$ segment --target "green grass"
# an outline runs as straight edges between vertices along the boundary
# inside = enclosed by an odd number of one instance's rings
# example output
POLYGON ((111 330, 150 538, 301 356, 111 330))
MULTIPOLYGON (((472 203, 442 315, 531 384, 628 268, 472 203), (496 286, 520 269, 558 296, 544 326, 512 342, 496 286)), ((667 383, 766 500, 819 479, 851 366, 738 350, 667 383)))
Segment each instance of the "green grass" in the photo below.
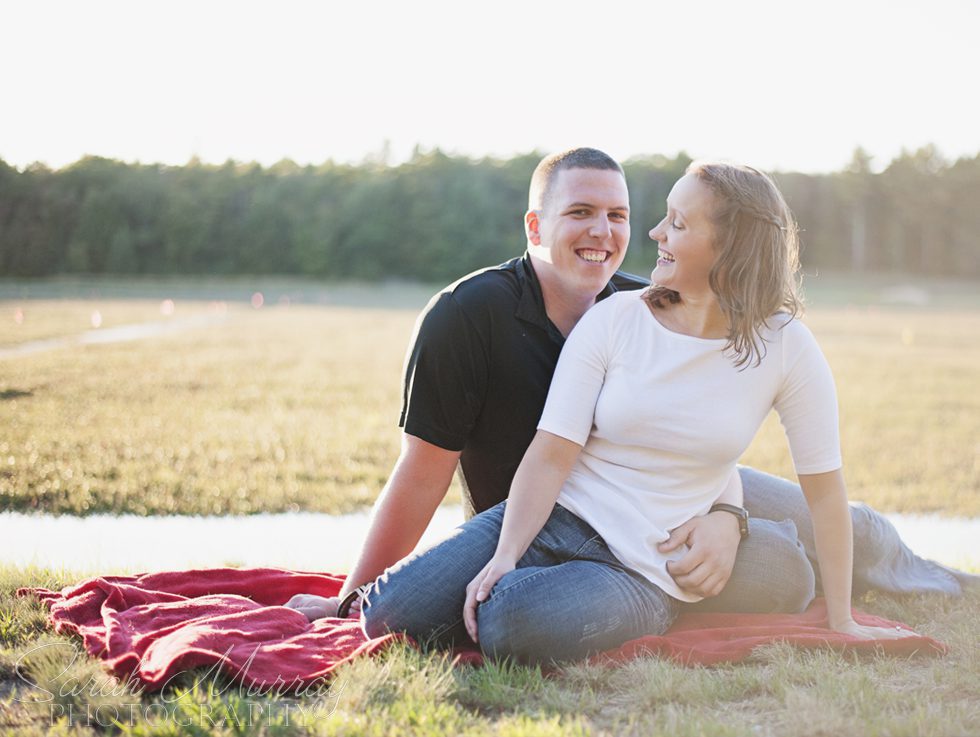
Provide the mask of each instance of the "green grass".
MULTIPOLYGON (((404 308, 369 309, 339 305, 279 305, 279 294, 316 299, 318 292, 270 290, 269 306, 257 311, 241 303, 229 303, 225 322, 131 343, 67 348, 0 361, 0 509, 79 514, 102 512, 219 514, 303 510, 340 513, 371 504, 398 454, 401 365, 417 310, 404 308)), ((845 470, 851 497, 888 511, 980 516, 980 456, 976 442, 980 410, 980 305, 918 311, 902 307, 847 306, 858 291, 854 283, 842 290, 845 306, 835 306, 833 287, 824 284, 808 319, 834 369, 839 389, 845 470)), ((64 335, 87 329, 91 310, 98 307, 107 326, 160 318, 160 300, 133 301, 119 300, 0 302, 0 346, 23 342, 16 331, 33 324, 34 336, 64 335), (18 326, 11 317, 19 304, 27 318, 18 326)), ((773 415, 743 460, 757 468, 792 477, 793 471, 780 426, 773 415)), ((348 303, 417 304, 421 287, 384 286, 372 289, 332 286, 320 296, 348 303)), ((194 303, 177 300, 175 317, 211 311, 201 292, 194 303)), ((154 287, 160 295, 175 290, 165 285, 154 287)))
POLYGON ((5 429, 0 439, 0 508, 79 514, 105 512, 221 514, 304 509, 342 513, 371 503, 383 484, 399 447, 398 417, 402 354, 414 321, 413 312, 332 307, 276 307, 259 310, 229 310, 226 323, 144 341, 65 349, 0 361, 0 395, 5 429))
POLYGON ((975 623, 980 610, 980 593, 958 599, 930 596, 899 599, 877 595, 859 603, 867 611, 903 621, 951 646, 950 654, 942 658, 849 657, 830 652, 804 652, 782 644, 761 648, 748 663, 707 668, 686 668, 648 657, 614 668, 575 664, 546 677, 537 669, 505 663, 476 668, 454 666, 445 654, 396 647, 381 657, 361 659, 341 668, 329 684, 302 697, 249 695, 222 678, 200 672, 185 673, 160 695, 141 694, 107 677, 96 661, 77 655, 80 642, 45 631, 45 609, 35 601, 13 597, 16 586, 58 587, 79 580, 79 573, 0 567, 0 730, 16 736, 63 732, 78 735, 117 733, 161 737, 179 734, 256 735, 505 735, 752 735, 756 737, 825 735, 954 736, 980 733, 980 644, 975 623), (119 714, 119 727, 103 728, 96 724, 114 714, 119 714), (31 704, 45 694, 30 682, 53 694, 49 702, 31 704))
MULTIPOLYGON (((341 513, 372 502, 397 454, 401 362, 424 289, 416 287, 357 288, 263 283, 268 306, 259 311, 230 301, 225 323, 132 343, 68 348, 0 361, 0 508, 55 512, 218 513, 303 509, 341 513), (296 296, 287 309, 278 298, 296 296)), ((779 646, 763 648, 745 665, 690 669, 647 658, 613 669, 576 664, 546 678, 536 670, 502 663, 481 668, 453 667, 444 655, 397 647, 384 656, 349 664, 320 693, 297 698, 244 697, 224 680, 188 672, 163 694, 148 696, 107 680, 98 662, 76 655, 79 642, 50 633, 42 605, 12 596, 18 586, 58 587, 79 581, 86 573, 0 566, 0 734, 249 735, 754 735, 980 735, 980 650, 977 632, 980 597, 871 597, 859 603, 865 610, 902 621, 951 645, 944 659, 852 658, 779 646), (21 675, 57 694, 52 703, 23 703, 38 694, 21 675), (104 718, 119 713, 118 725, 85 724, 85 714, 104 718)), ((963 292, 926 310, 876 306, 866 284, 852 280, 815 289, 810 323, 833 366, 840 391, 844 453, 851 494, 885 510, 980 516, 977 427, 980 405, 980 307, 963 292)), ((177 299, 176 317, 210 311, 210 299, 247 300, 254 283, 184 286, 169 282, 0 283, 0 345, 88 330, 92 309, 100 309, 104 327, 160 318, 160 300, 177 299), (98 298, 62 302, 51 298, 89 296, 85 289, 98 291, 98 298), (12 318, 19 305, 26 317, 18 325, 12 318)), ((761 468, 789 475, 793 472, 779 425, 771 417, 744 460, 761 468)))

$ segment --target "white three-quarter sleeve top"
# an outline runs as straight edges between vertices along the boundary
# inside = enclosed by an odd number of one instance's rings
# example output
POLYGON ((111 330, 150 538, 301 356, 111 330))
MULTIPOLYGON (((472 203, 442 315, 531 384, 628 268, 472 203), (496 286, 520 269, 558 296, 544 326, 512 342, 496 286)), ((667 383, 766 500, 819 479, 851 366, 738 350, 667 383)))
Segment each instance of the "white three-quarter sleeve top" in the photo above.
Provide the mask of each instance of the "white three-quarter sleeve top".
POLYGON ((760 364, 737 369, 723 339, 704 339, 675 333, 662 326, 637 291, 616 293, 589 310, 572 332, 563 348, 538 428, 584 446, 557 501, 593 526, 619 560, 679 600, 695 602, 699 598, 681 590, 666 571, 667 560, 683 557, 684 548, 665 556, 655 546, 668 538, 670 530, 709 510, 735 472, 735 465, 772 407, 776 409, 786 432, 797 474, 816 474, 841 468, 836 392, 831 372, 812 334, 800 321, 777 314, 763 331, 765 354, 760 364))

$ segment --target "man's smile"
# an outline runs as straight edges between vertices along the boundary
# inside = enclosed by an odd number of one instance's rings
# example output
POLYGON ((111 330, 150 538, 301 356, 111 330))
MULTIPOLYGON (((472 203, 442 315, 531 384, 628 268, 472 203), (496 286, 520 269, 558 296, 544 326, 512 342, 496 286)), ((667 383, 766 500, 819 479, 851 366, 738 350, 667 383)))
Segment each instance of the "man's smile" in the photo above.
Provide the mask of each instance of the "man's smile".
POLYGON ((604 263, 610 256, 609 252, 601 250, 587 249, 580 249, 575 252, 582 259, 591 263, 604 263))

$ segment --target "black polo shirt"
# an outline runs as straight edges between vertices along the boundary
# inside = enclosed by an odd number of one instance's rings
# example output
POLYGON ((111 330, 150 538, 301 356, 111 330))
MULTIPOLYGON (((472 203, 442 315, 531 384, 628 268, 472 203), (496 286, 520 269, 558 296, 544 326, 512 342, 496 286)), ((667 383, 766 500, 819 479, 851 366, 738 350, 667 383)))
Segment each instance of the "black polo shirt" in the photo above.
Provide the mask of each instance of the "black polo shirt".
MULTIPOLYGON (((564 338, 546 315, 541 288, 528 254, 500 265, 470 274, 435 295, 419 317, 406 359, 403 404, 400 423, 406 433, 448 450, 461 450, 460 469, 469 513, 483 511, 507 497, 512 478, 536 430, 564 338)), ((618 271, 598 298, 602 299, 617 290, 645 288, 647 281, 618 271)))

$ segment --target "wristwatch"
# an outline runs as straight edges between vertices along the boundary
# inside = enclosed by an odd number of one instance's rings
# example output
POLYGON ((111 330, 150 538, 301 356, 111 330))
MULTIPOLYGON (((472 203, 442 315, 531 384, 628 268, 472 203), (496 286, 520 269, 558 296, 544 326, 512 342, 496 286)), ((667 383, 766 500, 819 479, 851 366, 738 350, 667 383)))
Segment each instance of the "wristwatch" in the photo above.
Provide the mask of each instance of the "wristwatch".
POLYGON ((709 513, 720 511, 727 512, 734 515, 738 518, 739 530, 742 539, 749 537, 749 531, 748 524, 749 516, 746 509, 733 505, 722 503, 717 503, 710 508, 709 513))

